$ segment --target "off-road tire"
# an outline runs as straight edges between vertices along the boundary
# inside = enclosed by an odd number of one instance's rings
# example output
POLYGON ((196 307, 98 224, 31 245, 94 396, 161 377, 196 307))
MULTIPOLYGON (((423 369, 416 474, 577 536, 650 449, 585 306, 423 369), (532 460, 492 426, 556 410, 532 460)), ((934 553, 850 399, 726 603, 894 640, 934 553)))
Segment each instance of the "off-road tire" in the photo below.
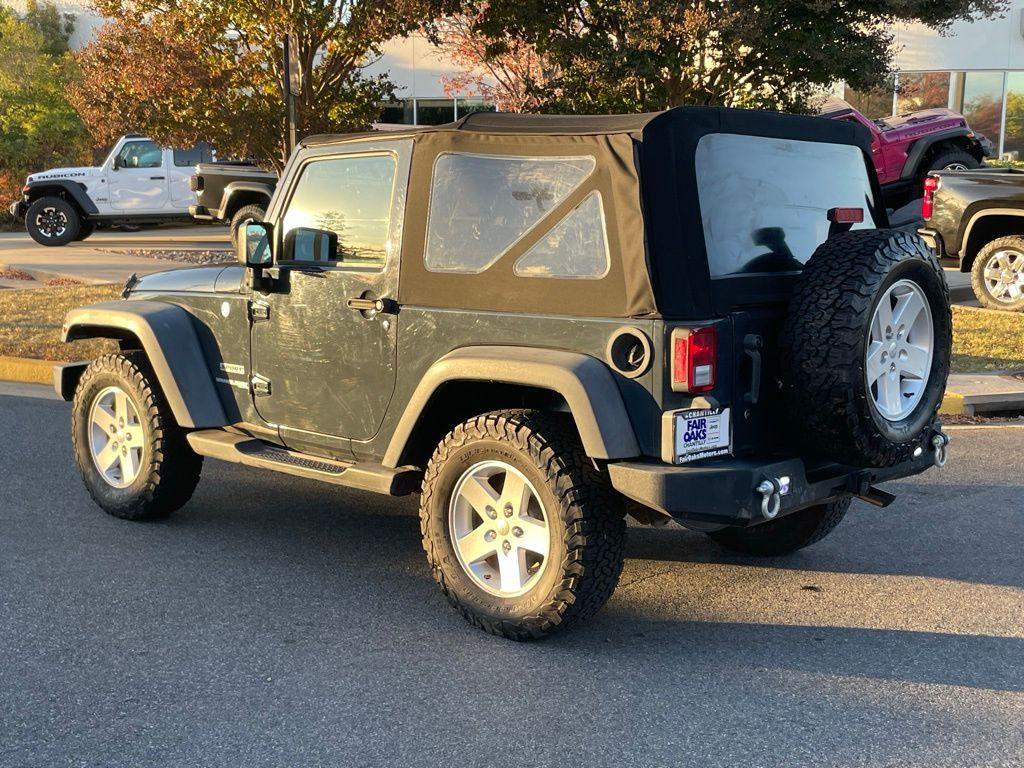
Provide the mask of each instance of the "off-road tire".
POLYGON ((113 516, 129 520, 145 520, 165 517, 182 506, 190 499, 199 480, 203 460, 187 443, 185 431, 176 424, 170 408, 144 355, 139 353, 105 355, 92 362, 83 373, 75 392, 72 414, 72 436, 75 459, 89 494, 100 507, 113 516), (112 487, 100 475, 92 459, 88 434, 90 409, 98 393, 108 386, 117 386, 130 396, 138 413, 146 437, 139 474, 131 485, 122 489, 112 487))
POLYGON ((245 223, 251 221, 263 221, 266 214, 266 210, 265 206, 257 204, 251 204, 239 208, 232 217, 230 223, 230 238, 233 246, 237 245, 238 232, 245 223))
POLYGON ((90 221, 81 221, 79 232, 75 239, 77 241, 83 241, 95 233, 96 225, 90 221))
POLYGON ((75 207, 60 197, 42 197, 31 203, 25 217, 26 229, 33 240, 39 244, 50 247, 64 246, 78 238, 81 225, 81 218, 75 207), (43 232, 37 224, 37 218, 47 209, 52 207, 58 213, 63 214, 66 220, 66 224, 63 231, 58 235, 50 236, 43 232))
POLYGON ((725 549, 754 556, 779 556, 789 554, 818 542, 830 533, 842 520, 850 505, 850 497, 843 498, 800 510, 776 519, 746 528, 731 527, 707 533, 709 537, 725 549))
POLYGON ((988 243, 979 251, 973 263, 971 273, 971 280, 973 292, 983 306, 990 309, 1009 311, 1024 311, 1024 296, 1014 301, 1002 301, 997 299, 989 292, 984 279, 984 271, 987 263, 995 253, 1001 250, 1012 250, 1024 255, 1024 236, 1015 235, 999 238, 988 243))
POLYGON ((428 464, 423 481, 420 508, 422 541, 433 575, 448 600, 470 624, 492 634, 516 640, 537 639, 596 613, 611 596, 619 579, 624 559, 625 517, 622 501, 586 456, 572 422, 562 415, 526 410, 506 410, 479 415, 455 427, 441 442, 428 464), (552 538, 549 563, 535 587, 517 599, 491 595, 476 585, 459 564, 449 533, 448 514, 450 499, 458 478, 471 464, 494 457, 510 464, 523 473, 536 488, 547 511, 552 538))
POLYGON ((916 447, 922 445, 928 427, 934 422, 949 372, 952 326, 947 284, 935 254, 917 235, 889 230, 861 230, 837 234, 818 247, 806 265, 794 289, 780 341, 780 372, 791 425, 810 454, 857 466, 890 466, 909 459, 916 447), (874 309, 890 285, 902 279, 911 279, 924 291, 933 319, 934 349, 928 382, 917 406, 900 422, 885 421, 875 410, 866 378, 866 350, 874 309))
POLYGON ((962 165, 969 169, 979 168, 982 164, 975 156, 964 150, 954 148, 939 152, 929 163, 924 172, 938 170, 946 170, 952 165, 962 165))

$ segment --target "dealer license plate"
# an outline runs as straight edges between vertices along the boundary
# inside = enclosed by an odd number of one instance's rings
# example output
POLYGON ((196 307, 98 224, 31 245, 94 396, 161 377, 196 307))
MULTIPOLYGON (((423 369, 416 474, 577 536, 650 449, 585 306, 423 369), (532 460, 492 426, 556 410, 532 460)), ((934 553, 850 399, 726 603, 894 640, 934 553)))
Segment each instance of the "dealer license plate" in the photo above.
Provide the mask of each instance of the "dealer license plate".
POLYGON ((731 447, 730 408, 718 409, 692 409, 675 413, 675 438, 674 442, 676 463, 683 463, 705 458, 730 454, 731 447))

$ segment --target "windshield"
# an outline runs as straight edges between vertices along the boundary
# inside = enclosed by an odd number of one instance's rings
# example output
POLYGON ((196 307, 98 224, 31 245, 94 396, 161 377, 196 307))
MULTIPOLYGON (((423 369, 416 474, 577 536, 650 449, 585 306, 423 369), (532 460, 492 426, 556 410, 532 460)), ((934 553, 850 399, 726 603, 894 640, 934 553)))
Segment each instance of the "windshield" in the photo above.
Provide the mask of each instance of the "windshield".
POLYGON ((696 153, 698 192, 711 278, 745 274, 799 271, 814 251, 829 235, 828 209, 838 207, 863 208, 864 223, 853 225, 855 229, 876 227, 872 215, 873 196, 864 157, 858 146, 729 134, 709 134, 700 139, 696 153))

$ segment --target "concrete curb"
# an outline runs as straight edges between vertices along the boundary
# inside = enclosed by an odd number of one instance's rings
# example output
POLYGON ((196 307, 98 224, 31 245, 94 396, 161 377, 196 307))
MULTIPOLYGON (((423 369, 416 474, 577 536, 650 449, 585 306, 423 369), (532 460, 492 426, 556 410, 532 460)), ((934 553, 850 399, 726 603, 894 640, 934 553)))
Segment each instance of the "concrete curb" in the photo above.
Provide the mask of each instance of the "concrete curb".
POLYGON ((53 361, 24 358, 0 356, 0 380, 12 381, 26 383, 53 384, 53 366, 61 364, 53 361))
POLYGON ((940 409, 941 414, 973 416, 986 413, 1024 411, 1024 382, 1015 378, 1012 372, 979 372, 964 374, 951 374, 940 409))

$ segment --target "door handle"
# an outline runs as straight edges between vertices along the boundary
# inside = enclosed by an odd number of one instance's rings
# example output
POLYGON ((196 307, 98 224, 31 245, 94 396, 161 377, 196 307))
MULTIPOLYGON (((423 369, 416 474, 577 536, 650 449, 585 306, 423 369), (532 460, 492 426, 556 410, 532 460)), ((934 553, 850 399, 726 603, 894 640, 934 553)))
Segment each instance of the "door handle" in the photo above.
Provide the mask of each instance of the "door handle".
POLYGON ((390 299, 382 298, 349 298, 347 301, 347 306, 352 309, 363 312, 394 314, 397 310, 397 302, 390 299))
POLYGON ((165 180, 166 176, 152 176, 151 175, 150 180, 165 180))

